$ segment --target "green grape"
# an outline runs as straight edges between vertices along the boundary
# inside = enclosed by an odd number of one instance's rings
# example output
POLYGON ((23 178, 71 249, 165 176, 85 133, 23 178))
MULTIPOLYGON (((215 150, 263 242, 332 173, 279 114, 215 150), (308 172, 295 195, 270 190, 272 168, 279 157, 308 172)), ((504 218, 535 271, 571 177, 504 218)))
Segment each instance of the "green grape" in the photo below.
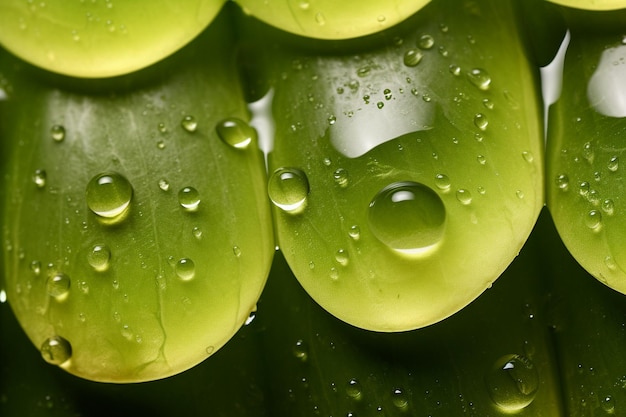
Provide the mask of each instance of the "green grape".
POLYGON ((322 39, 345 39, 358 37, 378 32, 391 27, 407 18, 427 4, 430 0, 364 0, 356 3, 347 1, 323 0, 273 0, 269 1, 249 0, 237 0, 246 13, 283 30, 303 36, 322 39))
POLYGON ((272 176, 267 190, 275 207, 275 221, 279 247, 303 287, 321 306, 340 319, 360 328, 386 332, 416 329, 440 321, 463 308, 491 285, 518 253, 532 229, 543 204, 543 153, 536 80, 522 47, 502 49, 501 44, 521 45, 512 2, 497 1, 463 2, 453 15, 447 12, 460 4, 455 0, 432 2, 396 30, 378 35, 384 45, 359 54, 320 53, 301 48, 264 48, 275 52, 259 72, 269 75, 276 138, 268 160, 272 176))
POLYGON ((108 0, 101 1, 89 0, 48 0, 44 2, 16 0, 5 0, 0 3, 0 44, 10 51, 28 62, 54 72, 81 77, 108 77, 127 73, 147 66, 162 59, 179 49, 199 34, 214 19, 226 0, 152 0, 130 1, 108 0))
POLYGON ((548 1, 565 6, 575 8, 589 10, 615 10, 619 9, 626 8, 626 1, 622 0, 546 0, 548 1))
POLYGON ((23 64, 3 53, 0 70, 11 81, 13 96, 2 104, 2 155, 8 155, 3 170, 2 202, 3 288, 17 319, 46 361, 90 381, 131 382, 159 379, 185 371, 219 350, 242 327, 255 307, 268 275, 274 250, 270 211, 265 192, 266 179, 262 154, 256 146, 238 148, 239 140, 223 141, 216 130, 227 120, 237 120, 238 132, 253 136, 235 70, 228 15, 222 15, 193 43, 154 67, 115 79, 88 80, 91 87, 106 93, 74 92, 62 85, 68 78, 25 70, 23 64), (146 86, 141 82, 154 71, 163 77, 146 86))

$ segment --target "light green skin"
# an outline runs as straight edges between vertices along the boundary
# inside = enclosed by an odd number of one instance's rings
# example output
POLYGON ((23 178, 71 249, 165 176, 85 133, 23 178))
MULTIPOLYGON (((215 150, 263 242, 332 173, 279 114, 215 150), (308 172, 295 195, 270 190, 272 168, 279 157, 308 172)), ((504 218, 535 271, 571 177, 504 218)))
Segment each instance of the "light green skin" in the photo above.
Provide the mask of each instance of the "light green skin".
POLYGON ((0 44, 24 60, 51 71, 79 77, 108 77, 127 73, 145 67, 162 59, 176 51, 193 39, 211 22, 221 9, 225 0, 147 0, 138 1, 48 0, 44 2, 15 0, 3 0, 0 4, 0 44))
POLYGON ((237 0, 245 12, 263 21, 283 30, 299 35, 321 39, 343 39, 354 38, 378 32, 391 27, 407 18, 427 4, 431 0, 386 0, 382 2, 378 0, 362 0, 357 2, 328 0, 271 0, 267 1, 251 0, 237 0))
POLYGON ((608 286, 622 293, 626 293, 626 225, 623 220, 626 201, 625 167, 626 157, 623 134, 625 128, 623 103, 624 83, 617 82, 624 74, 622 65, 618 65, 626 56, 621 33, 623 25, 605 33, 594 35, 584 32, 573 32, 566 56, 562 92, 558 102, 550 109, 549 130, 547 152, 547 203, 562 240, 576 260, 592 275, 608 286), (601 217, 601 223, 595 228, 589 228, 589 213, 595 210, 601 217), (586 195, 581 194, 582 182, 589 183, 586 195), (563 188, 563 174, 568 177, 568 186, 563 188), (612 201, 612 209, 606 204, 606 200, 612 201), (610 162, 617 157, 618 163, 610 162))
POLYGON ((360 328, 385 332, 415 329, 440 321, 467 305, 492 284, 515 257, 532 230, 543 203, 543 144, 535 77, 521 49, 500 46, 521 44, 511 23, 514 10, 509 2, 493 1, 460 8, 455 0, 436 8, 425 7, 407 26, 411 31, 398 39, 395 32, 387 35, 387 46, 364 54, 326 55, 286 53, 271 57, 273 82, 273 108, 276 121, 276 140, 269 159, 271 171, 283 166, 299 168, 307 174, 311 189, 304 209, 294 214, 275 208, 275 223, 280 247, 299 282, 320 305, 340 319, 360 328), (446 226, 438 246, 427 254, 409 256, 393 250, 377 239, 369 229, 367 219, 368 205, 379 190, 396 181, 412 181, 426 185, 439 194, 446 210, 446 226), (379 135, 392 130, 401 124, 407 132, 356 157, 345 157, 330 141, 344 141, 347 148, 356 147, 370 131, 379 135), (415 68, 403 65, 403 56, 424 33, 436 39, 432 49, 422 51, 423 59, 415 68), (493 80, 488 90, 482 91, 470 82, 465 73, 476 67, 487 70, 493 80), (346 169, 350 178, 347 187, 338 186, 332 175, 337 168, 346 169), (455 196, 458 189, 466 189, 474 196, 470 205, 462 205, 455 196), (447 192, 436 187, 436 174, 447 174, 452 185, 447 192), (487 116, 489 124, 484 132, 476 127, 473 117, 479 112, 487 116), (345 266, 336 261, 335 254, 340 248, 348 252, 350 261, 345 266), (348 234, 352 225, 360 226, 360 238, 354 241, 348 234), (450 64, 462 67, 458 77, 449 71, 450 64), (484 98, 494 105, 492 110, 483 105, 484 98), (392 98, 384 98, 384 89, 391 90, 392 98), (448 56, 443 56, 438 47, 444 47, 448 56), (350 127, 350 120, 359 117, 359 121, 350 127), (485 164, 479 163, 479 155, 485 156, 485 164), (482 143, 474 135, 482 134, 482 143), (413 97, 412 88, 420 94, 413 97))
POLYGON ((56 77, 49 85, 35 74, 15 75, 11 97, 3 111, 4 121, 11 121, 4 132, 10 158, 6 172, 2 238, 3 242, 5 289, 13 311, 30 339, 38 349, 47 338, 57 335, 67 339, 72 347, 72 358, 61 366, 68 372, 90 380, 112 382, 137 382, 167 377, 194 366, 219 349, 235 334, 254 309, 268 275, 274 250, 270 211, 265 189, 265 170, 262 154, 253 143, 245 150, 231 147, 218 138, 214 128, 224 117, 248 118, 235 71, 231 39, 227 39, 228 19, 224 18, 182 52, 147 72, 110 82, 84 84, 100 91, 76 94, 62 86, 67 81, 56 77), (129 179, 134 191, 127 217, 111 226, 89 210, 85 197, 87 183, 98 173, 113 171, 129 179), (71 278, 70 294, 60 302, 46 293, 46 277, 57 271, 71 278), (112 252, 109 270, 101 272, 93 270, 86 258, 94 244, 106 244, 112 252), (177 192, 188 185, 197 189, 202 200, 197 211, 189 212, 179 206, 177 192), (195 278, 182 282, 175 273, 174 262, 187 257, 195 262, 195 278), (190 134, 179 125, 185 115, 193 115, 199 124, 196 131, 190 134), (58 123, 66 127, 64 142, 54 142, 49 129, 58 123), (36 169, 46 169, 47 184, 39 189, 31 178, 36 169), (164 191, 158 185, 161 178, 168 180, 171 189, 164 191), (39 275, 30 268, 33 261, 42 263, 39 275), (192 233, 196 226, 203 232, 200 240, 192 233), (149 87, 142 87, 140 80, 150 80, 149 87), (159 131, 160 122, 168 129, 164 134, 159 131))

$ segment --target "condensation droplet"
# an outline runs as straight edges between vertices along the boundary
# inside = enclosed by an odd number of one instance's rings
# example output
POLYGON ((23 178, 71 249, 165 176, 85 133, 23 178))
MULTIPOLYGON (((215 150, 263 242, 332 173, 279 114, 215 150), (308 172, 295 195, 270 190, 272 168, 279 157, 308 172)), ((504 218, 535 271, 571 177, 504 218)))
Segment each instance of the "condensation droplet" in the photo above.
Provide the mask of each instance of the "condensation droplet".
POLYGON ((482 131, 486 131, 489 122, 488 121, 487 117, 483 114, 481 113, 477 113, 474 117, 474 125, 482 131))
POLYGON ((232 147, 239 149, 245 149, 257 137, 257 133, 255 129, 247 123, 240 119, 234 117, 223 120, 216 125, 216 132, 223 142, 232 147))
POLYGON ((334 171, 333 176, 334 180, 340 187, 344 188, 348 186, 349 182, 349 178, 348 171, 343 168, 338 168, 338 169, 334 171))
POLYGON ((305 363, 308 359, 308 348, 306 344, 303 340, 299 339, 300 340, 297 340, 293 349, 293 353, 296 358, 305 363))
POLYGON ((435 186, 441 190, 446 191, 450 190, 451 184, 450 180, 448 176, 444 174, 437 174, 435 177, 435 186))
POLYGON ((198 124, 194 116, 188 115, 183 117, 181 124, 182 128, 188 132, 195 132, 197 129, 198 124))
POLYGON ((456 76, 459 76, 461 73, 461 67, 457 65, 453 64, 449 66, 449 69, 450 73, 456 76))
POLYGON ((36 169, 32 177, 33 183, 39 188, 43 188, 46 186, 47 180, 47 174, 45 170, 41 169, 36 169))
POLYGON ((613 156, 609 161, 608 163, 608 167, 609 171, 614 172, 615 172, 618 170, 619 166, 619 159, 617 156, 613 156))
POLYGON ((614 398, 610 395, 606 395, 601 398, 601 405, 603 410, 608 414, 615 414, 615 402, 614 398))
POLYGON ((242 253, 242 252, 239 246, 235 245, 234 245, 232 249, 233 249, 233 253, 236 257, 240 257, 242 253))
POLYGON ((569 188, 569 178, 567 174, 560 174, 556 176, 555 182, 558 188, 562 191, 567 191, 569 188))
POLYGON ((539 387, 539 376, 537 370, 531 360, 521 355, 515 354, 511 354, 502 357, 496 361, 486 378, 489 394, 494 403, 501 409, 506 412, 515 412, 523 409, 532 403, 539 387))
POLYGON ((348 233, 351 238, 355 241, 360 239, 361 232, 360 231, 360 227, 357 225, 352 225, 349 230, 348 233))
POLYGON ((195 275, 195 263, 191 259, 187 258, 182 258, 176 263, 175 268, 176 275, 183 281, 188 281, 192 279, 195 275))
POLYGON ((362 396, 362 391, 360 383, 355 379, 353 378, 347 382, 345 389, 346 395, 350 398, 356 400, 360 400, 362 396))
POLYGON ((196 226, 192 228, 192 233, 195 238, 199 240, 202 238, 203 234, 202 230, 197 226, 196 226))
POLYGON ((587 197, 590 191, 590 185, 588 182, 584 181, 579 184, 579 194, 584 197, 587 197))
POLYGON ((467 73, 467 77, 472 84, 481 90, 488 90, 490 86, 491 82, 491 78, 489 74, 486 70, 479 68, 474 68, 467 73))
POLYGON ((160 180, 159 178, 158 184, 159 188, 163 191, 168 191, 170 187, 170 185, 168 181, 166 179, 162 178, 160 180))
POLYGON ((612 199, 605 199, 602 203, 601 207, 603 212, 607 214, 608 215, 613 215, 614 211, 614 203, 612 199))
POLYGON ((53 365, 61 365, 67 362, 72 357, 72 349, 71 345, 67 340, 60 336, 52 336, 44 341, 41 346, 40 351, 42 356, 45 361, 53 365))
POLYGON ((434 38, 430 35, 426 34, 421 36, 418 40, 417 44, 420 49, 424 49, 426 50, 430 49, 434 46, 435 42, 434 38))
POLYGON ((531 163, 534 161, 534 157, 532 153, 527 151, 523 151, 522 154, 522 155, 523 158, 526 162, 531 163))
POLYGON ((600 211, 596 210, 590 210, 585 216, 585 223, 588 228, 597 231, 601 228, 602 222, 602 216, 600 211))
POLYGON ((347 265, 349 261, 349 255, 346 249, 339 249, 335 254, 335 259, 337 262, 343 266, 347 265))
POLYGON ((408 404, 409 404, 407 395, 404 393, 402 389, 397 388, 393 390, 392 395, 392 402, 394 406, 402 410, 404 410, 408 408, 408 404))
POLYGON ((477 162, 482 165, 485 165, 486 163, 486 157, 483 155, 478 155, 477 158, 477 162))
POLYGON ((393 183, 379 191, 370 203, 368 213, 368 224, 373 234, 383 243, 393 249, 406 252, 420 251, 433 246, 441 240, 445 228, 446 216, 446 209, 440 197, 431 188, 419 183, 406 181, 393 183))
POLYGON ((56 142, 62 142, 65 138, 66 133, 65 128, 64 126, 60 125, 53 125, 50 131, 52 139, 56 142))
POLYGON ((112 219, 120 218, 127 210, 130 205, 133 193, 132 187, 129 181, 123 176, 117 173, 103 173, 97 175, 91 179, 86 188, 86 198, 87 204, 91 211, 102 218, 112 219))
POLYGON ((458 189, 456 193, 456 197, 459 202, 464 205, 468 205, 471 204, 472 200, 472 196, 469 190, 465 189, 458 189))
POLYGON ((99 271, 104 271, 108 269, 110 264, 111 255, 111 251, 106 245, 102 245, 98 244, 93 246, 87 257, 88 262, 94 270, 99 271))
POLYGON ((617 270, 617 264, 613 257, 609 255, 605 257, 604 262, 606 266, 609 270, 613 271, 617 270))
POLYGON ((307 199, 309 192, 309 184, 308 179, 305 173, 299 169, 283 167, 276 170, 272 175, 268 184, 268 193, 270 198, 274 205, 287 212, 296 212, 303 208, 307 199))
POLYGON ((414 67, 418 65, 421 61, 423 57, 423 55, 419 50, 415 49, 410 49, 405 52, 403 60, 404 64, 409 67, 414 67))
POLYGON ((189 186, 181 189, 178 193, 178 200, 181 207, 188 211, 196 211, 198 208, 201 201, 199 193, 195 188, 189 186))
POLYGON ((46 290, 49 296, 53 297, 59 301, 63 300, 68 296, 71 282, 70 278, 67 275, 60 273, 49 276, 46 282, 46 290))
POLYGON ((583 157, 590 163, 592 163, 594 158, 594 153, 592 144, 590 142, 586 142, 583 146, 582 153, 583 157))

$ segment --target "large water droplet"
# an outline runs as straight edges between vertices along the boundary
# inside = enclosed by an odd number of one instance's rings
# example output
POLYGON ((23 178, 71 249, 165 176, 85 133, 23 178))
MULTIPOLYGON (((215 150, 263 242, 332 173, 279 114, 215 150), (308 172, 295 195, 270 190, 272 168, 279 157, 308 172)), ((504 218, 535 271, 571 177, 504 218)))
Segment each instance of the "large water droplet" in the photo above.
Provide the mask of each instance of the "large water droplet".
POLYGON ((413 67, 418 65, 421 61, 423 57, 423 55, 419 50, 415 49, 410 49, 405 52, 404 56, 403 61, 406 66, 413 67))
POLYGON ((182 258, 176 263, 175 267, 175 271, 177 275, 181 280, 186 281, 190 280, 194 277, 195 273, 195 263, 190 259, 186 258, 182 258))
POLYGON ((111 219, 119 218, 129 207, 133 193, 132 187, 129 181, 123 176, 117 173, 103 173, 95 176, 88 184, 86 190, 86 199, 88 207, 97 215, 104 218, 111 219))
POLYGON ((435 191, 420 183, 406 181, 393 183, 379 191, 370 203, 368 213, 369 226, 375 236, 382 242, 391 248, 401 251, 419 251, 430 247, 436 244, 441 240, 445 228, 446 212, 444 204, 435 191))
POLYGON ((531 404, 535 397, 539 384, 539 378, 538 373, 532 362, 527 358, 521 355, 511 354, 502 357, 496 361, 486 380, 490 395, 494 403, 504 411, 509 412, 513 412, 521 410, 531 404))
POLYGON ((467 73, 467 77, 472 84, 481 90, 488 90, 491 83, 491 78, 487 71, 483 69, 479 68, 475 68, 467 73))
POLYGON ((104 271, 108 269, 111 256, 111 252, 109 248, 105 245, 94 245, 90 251, 87 256, 88 263, 97 271, 104 271))
POLYGON ((591 210, 586 214, 585 219, 585 223, 589 229, 596 231, 600 230, 602 223, 602 216, 600 211, 596 210, 591 210))
POLYGON ((71 281, 67 275, 60 273, 49 276, 46 282, 46 290, 49 295, 60 301, 65 299, 69 293, 71 281))
POLYGON ((71 345, 65 338, 58 336, 54 336, 45 340, 41 346, 40 351, 44 360, 49 363, 55 365, 61 365, 69 360, 72 355, 72 350, 71 345))
POLYGON ((256 130, 247 123, 235 117, 223 120, 217 124, 216 131, 219 137, 228 145, 238 149, 245 149, 253 140, 257 135, 256 130))
POLYGON ((285 211, 294 212, 299 210, 303 207, 309 192, 309 185, 307 176, 304 172, 296 168, 280 168, 272 174, 268 184, 268 193, 270 198, 275 205, 285 211))
POLYGON ((191 187, 185 187, 178 191, 178 199, 180 206, 189 211, 195 211, 198 209, 200 202, 200 197, 199 193, 195 188, 191 187))
POLYGON ((52 126, 51 131, 50 131, 52 139, 56 142, 62 142, 65 138, 66 132, 64 126, 60 125, 56 125, 52 126))

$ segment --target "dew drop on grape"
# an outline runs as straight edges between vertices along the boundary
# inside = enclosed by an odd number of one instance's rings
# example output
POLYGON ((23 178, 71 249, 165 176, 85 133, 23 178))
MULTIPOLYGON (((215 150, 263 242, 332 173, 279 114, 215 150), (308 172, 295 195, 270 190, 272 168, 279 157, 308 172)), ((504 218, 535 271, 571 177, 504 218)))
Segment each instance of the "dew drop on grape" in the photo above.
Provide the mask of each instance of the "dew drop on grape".
POLYGON ((521 355, 515 354, 510 354, 500 358, 495 362, 486 379, 489 394, 493 402, 501 409, 506 412, 515 412, 521 410, 531 404, 535 397, 539 386, 539 376, 536 368, 531 360, 521 355))
POLYGON ((299 169, 295 168, 289 168, 285 167, 277 169, 272 175, 268 184, 268 193, 270 198, 274 205, 287 212, 295 212, 301 209, 306 201, 309 193, 309 184, 308 179, 305 173, 299 169))
POLYGON ((69 360, 72 355, 72 349, 71 345, 67 340, 60 336, 52 336, 43 342, 40 349, 41 354, 44 360, 49 363, 55 365, 61 365, 69 360))

